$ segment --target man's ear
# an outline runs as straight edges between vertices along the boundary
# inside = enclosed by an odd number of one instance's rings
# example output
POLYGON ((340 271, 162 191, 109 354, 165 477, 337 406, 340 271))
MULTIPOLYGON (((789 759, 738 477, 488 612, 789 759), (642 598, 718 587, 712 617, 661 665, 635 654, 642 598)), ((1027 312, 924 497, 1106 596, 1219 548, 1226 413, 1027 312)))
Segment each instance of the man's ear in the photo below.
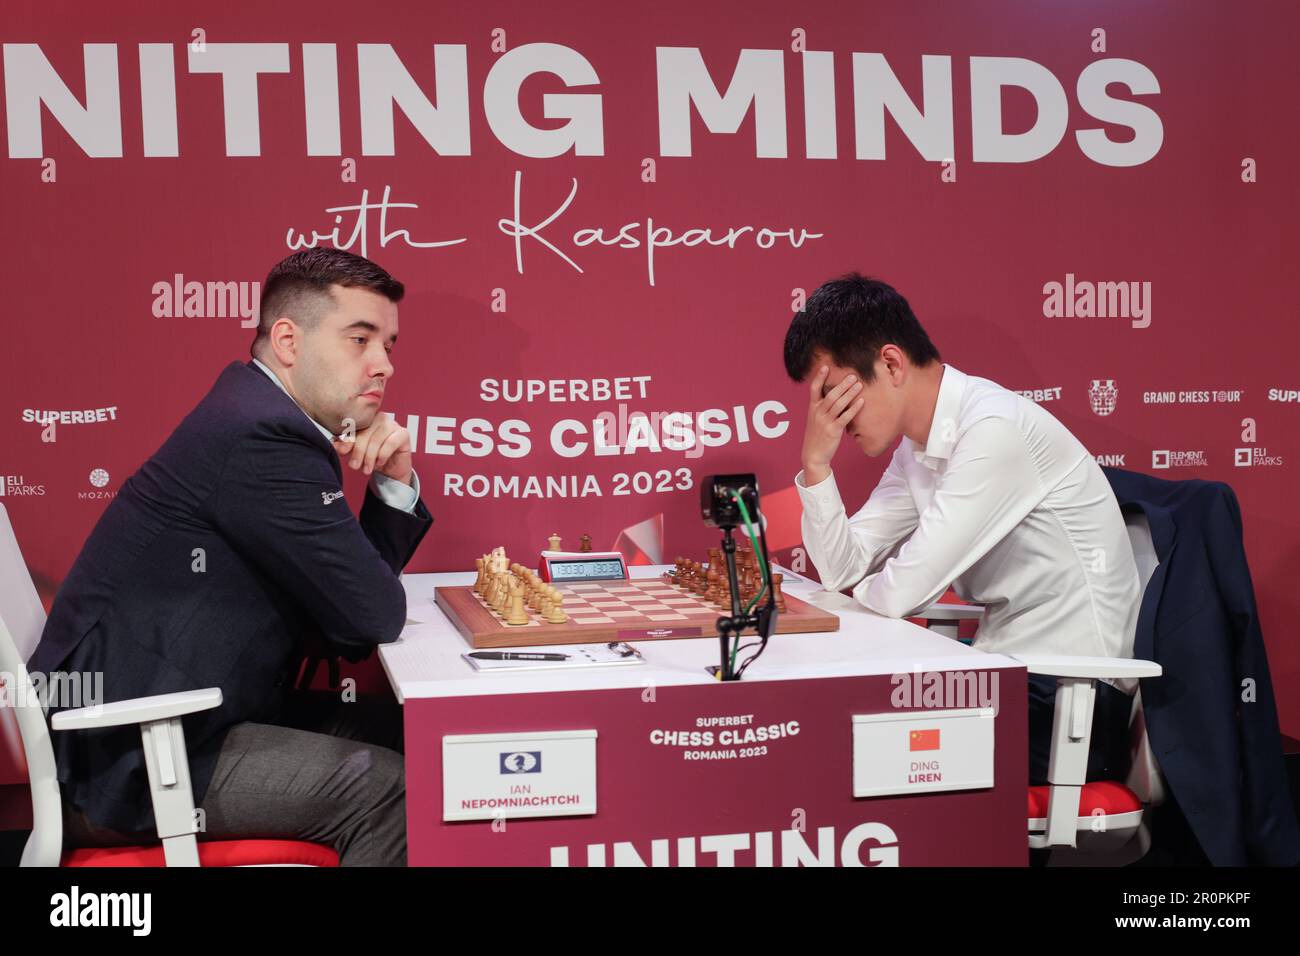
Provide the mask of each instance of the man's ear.
POLYGON ((895 379, 903 370, 903 365, 900 358, 900 352, 896 346, 888 345, 881 348, 880 358, 885 367, 885 371, 891 383, 895 383, 895 379))
POLYGON ((293 367, 301 351, 302 330, 292 320, 285 316, 280 316, 272 325, 269 335, 270 346, 280 364, 286 367, 293 367))

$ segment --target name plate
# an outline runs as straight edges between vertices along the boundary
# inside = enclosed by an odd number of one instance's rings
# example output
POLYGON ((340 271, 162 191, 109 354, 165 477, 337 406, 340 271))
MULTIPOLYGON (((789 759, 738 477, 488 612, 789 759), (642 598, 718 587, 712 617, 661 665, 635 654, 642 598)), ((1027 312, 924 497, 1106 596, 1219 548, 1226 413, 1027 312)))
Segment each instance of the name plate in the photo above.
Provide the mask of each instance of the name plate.
POLYGON ((462 821, 585 815, 596 813, 596 729, 581 730, 451 735, 442 737, 443 821, 462 821))
POLYGON ((994 708, 970 708, 965 709, 899 712, 853 716, 853 796, 862 797, 987 788, 994 786, 994 708))

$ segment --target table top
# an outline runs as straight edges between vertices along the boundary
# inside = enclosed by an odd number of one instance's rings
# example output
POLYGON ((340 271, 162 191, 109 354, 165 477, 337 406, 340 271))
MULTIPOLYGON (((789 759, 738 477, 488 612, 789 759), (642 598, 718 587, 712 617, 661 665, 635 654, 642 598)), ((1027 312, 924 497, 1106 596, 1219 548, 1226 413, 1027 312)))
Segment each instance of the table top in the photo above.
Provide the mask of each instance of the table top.
MULTIPOLYGON (((408 623, 397 642, 378 646, 381 661, 400 703, 408 699, 673 686, 719 683, 705 668, 719 663, 719 639, 698 638, 633 642, 647 663, 633 666, 581 667, 511 673, 480 673, 461 657, 472 649, 433 600, 436 587, 473 585, 474 571, 401 575, 407 598, 408 623)), ((743 681, 774 681, 1024 666, 1010 657, 986 653, 904 620, 882 617, 842 594, 822 590, 816 582, 781 567, 785 576, 783 591, 840 616, 840 631, 815 634, 774 635, 763 654, 746 672, 743 681)), ((667 570, 667 566, 630 567, 632 578, 652 578, 667 570)))

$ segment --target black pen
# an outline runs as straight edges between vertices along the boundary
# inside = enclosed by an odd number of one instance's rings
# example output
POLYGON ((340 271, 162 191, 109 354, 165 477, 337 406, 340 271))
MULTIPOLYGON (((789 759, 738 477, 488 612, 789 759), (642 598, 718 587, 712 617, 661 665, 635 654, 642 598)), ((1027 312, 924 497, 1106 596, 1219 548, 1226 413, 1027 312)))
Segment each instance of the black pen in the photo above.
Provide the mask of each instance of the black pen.
POLYGON ((563 661, 569 659, 569 655, 554 653, 500 652, 472 652, 467 656, 480 660, 513 661, 563 661))

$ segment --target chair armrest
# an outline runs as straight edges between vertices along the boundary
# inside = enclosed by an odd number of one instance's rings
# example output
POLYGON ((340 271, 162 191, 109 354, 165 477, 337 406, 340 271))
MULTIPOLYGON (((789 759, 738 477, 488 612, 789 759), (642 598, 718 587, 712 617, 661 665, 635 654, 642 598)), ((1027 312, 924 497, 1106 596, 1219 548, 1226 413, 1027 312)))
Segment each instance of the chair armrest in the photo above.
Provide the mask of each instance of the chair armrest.
POLYGON ((1138 678, 1161 676, 1163 668, 1157 663, 1149 660, 1043 654, 1022 654, 1008 655, 1026 665, 1028 673, 1067 678, 1099 679, 1138 678))
POLYGON ((936 602, 916 613, 908 616, 915 618, 923 618, 929 620, 956 620, 979 619, 983 616, 984 606, 953 603, 936 602))
POLYGON ((113 702, 108 704, 96 705, 56 713, 51 720, 52 730, 76 730, 146 723, 178 717, 188 714, 212 709, 222 704, 221 688, 206 688, 113 702))

